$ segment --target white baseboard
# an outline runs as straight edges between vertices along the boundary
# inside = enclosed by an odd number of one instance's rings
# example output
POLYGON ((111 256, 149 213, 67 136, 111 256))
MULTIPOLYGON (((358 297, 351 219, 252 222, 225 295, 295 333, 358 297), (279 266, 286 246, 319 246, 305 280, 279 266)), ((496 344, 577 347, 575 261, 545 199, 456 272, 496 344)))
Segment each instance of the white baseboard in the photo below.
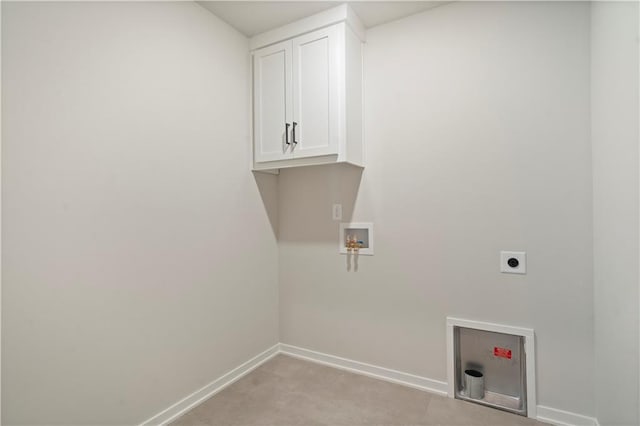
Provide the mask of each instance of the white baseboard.
POLYGON ((447 383, 415 375, 381 367, 314 351, 286 344, 281 344, 280 349, 281 353, 303 359, 360 374, 375 378, 438 394, 443 396, 447 396, 447 383))
MULTIPOLYGON (((206 400, 279 353, 363 375, 429 392, 447 396, 448 390, 448 383, 361 362, 290 345, 279 343, 263 352, 159 413, 145 421, 139 426, 165 425, 206 400)), ((560 426, 600 426, 596 418, 538 405, 536 418, 540 421, 560 426)))
POLYGON ((598 420, 595 418, 544 406, 538 405, 537 410, 537 420, 559 426, 599 426, 598 420))
POLYGON ((277 344, 232 370, 210 383, 179 401, 168 408, 146 420, 139 426, 165 425, 195 407, 256 368, 279 353, 280 344, 277 344))

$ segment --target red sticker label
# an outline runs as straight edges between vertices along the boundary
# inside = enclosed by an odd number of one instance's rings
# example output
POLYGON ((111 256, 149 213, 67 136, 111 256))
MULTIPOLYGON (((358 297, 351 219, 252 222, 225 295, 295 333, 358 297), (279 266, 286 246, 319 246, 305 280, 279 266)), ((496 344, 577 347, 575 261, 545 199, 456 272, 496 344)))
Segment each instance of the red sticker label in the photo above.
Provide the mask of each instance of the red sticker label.
POLYGON ((509 359, 513 358, 512 357, 512 351, 506 348, 494 347, 494 356, 509 359))

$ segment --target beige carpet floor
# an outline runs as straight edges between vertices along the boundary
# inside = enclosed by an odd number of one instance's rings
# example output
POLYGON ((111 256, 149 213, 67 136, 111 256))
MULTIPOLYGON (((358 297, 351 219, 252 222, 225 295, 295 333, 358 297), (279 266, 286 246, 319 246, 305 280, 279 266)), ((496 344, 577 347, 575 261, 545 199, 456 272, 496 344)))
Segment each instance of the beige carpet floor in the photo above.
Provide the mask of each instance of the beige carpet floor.
POLYGON ((444 397, 352 373, 282 355, 278 355, 222 391, 176 420, 173 426, 202 425, 282 426, 307 425, 389 425, 508 426, 543 425, 534 420, 471 403, 444 397))

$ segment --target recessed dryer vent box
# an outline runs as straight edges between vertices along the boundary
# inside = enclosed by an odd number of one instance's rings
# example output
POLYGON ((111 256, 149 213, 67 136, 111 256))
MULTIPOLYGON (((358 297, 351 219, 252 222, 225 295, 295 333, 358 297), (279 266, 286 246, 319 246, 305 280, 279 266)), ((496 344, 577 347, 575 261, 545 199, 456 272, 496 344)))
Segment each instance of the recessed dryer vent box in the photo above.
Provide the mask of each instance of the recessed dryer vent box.
POLYGON ((374 255, 373 223, 340 223, 339 242, 339 253, 344 254, 355 254, 355 252, 349 252, 347 248, 348 237, 355 238, 360 247, 357 251, 357 254, 362 255, 374 255))
POLYGON ((509 326, 447 317, 448 355, 449 396, 529 417, 536 417, 535 392, 535 365, 533 343, 533 330, 509 326))

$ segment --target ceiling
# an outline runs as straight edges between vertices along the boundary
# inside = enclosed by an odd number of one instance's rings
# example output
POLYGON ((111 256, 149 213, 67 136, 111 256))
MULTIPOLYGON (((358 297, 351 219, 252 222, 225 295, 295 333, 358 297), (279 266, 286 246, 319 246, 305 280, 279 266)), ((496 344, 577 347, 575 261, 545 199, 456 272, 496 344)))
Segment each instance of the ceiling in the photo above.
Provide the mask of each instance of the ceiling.
MULTIPOLYGON (((344 3, 339 1, 197 1, 203 6, 248 37, 267 31, 344 3)), ((426 10, 448 2, 443 1, 350 1, 348 3, 360 18, 366 28, 375 26, 426 10)))

